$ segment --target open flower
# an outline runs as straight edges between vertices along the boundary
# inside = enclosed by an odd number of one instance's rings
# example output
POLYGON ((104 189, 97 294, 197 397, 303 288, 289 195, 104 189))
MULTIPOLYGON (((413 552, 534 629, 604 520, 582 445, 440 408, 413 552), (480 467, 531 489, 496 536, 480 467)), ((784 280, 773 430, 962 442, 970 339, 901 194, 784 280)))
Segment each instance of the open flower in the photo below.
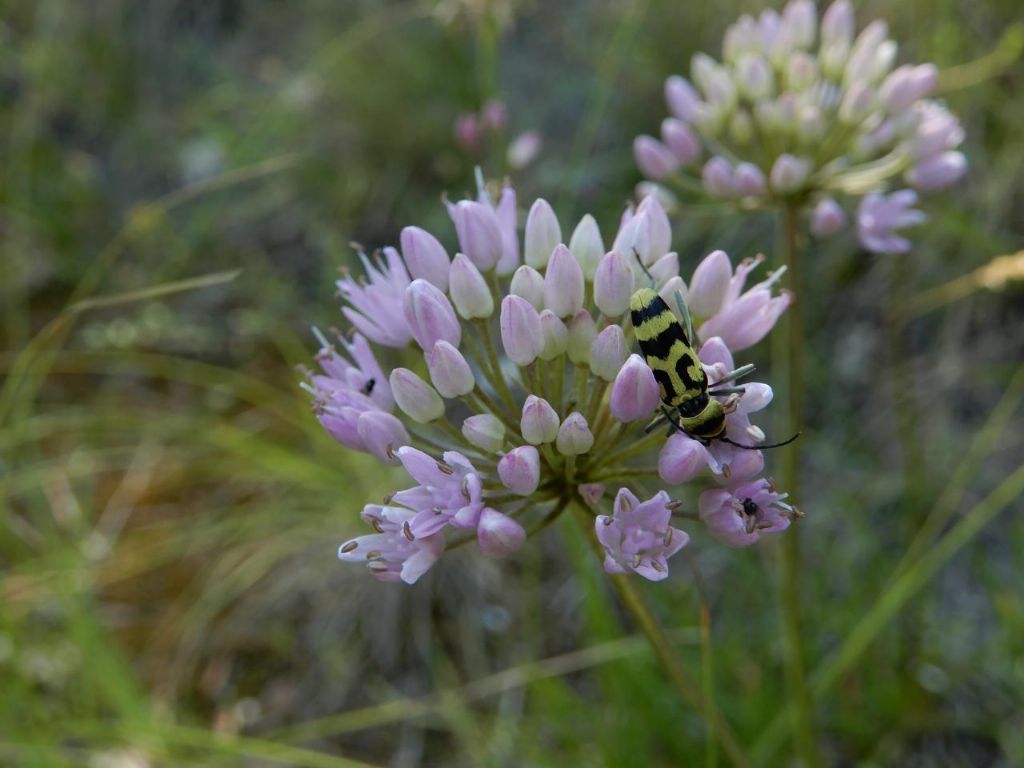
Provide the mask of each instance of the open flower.
POLYGON ((759 479, 703 492, 700 497, 699 506, 701 519, 718 539, 731 546, 740 547, 748 546, 758 541, 761 535, 785 530, 799 513, 796 508, 786 502, 787 495, 778 493, 771 480, 759 479))
MULTIPOLYGON (((565 244, 562 223, 544 200, 531 204, 520 240, 513 189, 505 186, 497 203, 482 182, 476 199, 449 203, 455 238, 408 227, 402 232, 402 254, 385 248, 385 262, 366 262, 367 279, 345 279, 341 299, 358 333, 334 346, 321 337, 320 372, 305 381, 321 424, 342 444, 403 468, 415 483, 363 508, 363 518, 375 531, 345 543, 338 554, 343 560, 363 562, 377 578, 413 583, 442 554, 446 539, 475 540, 484 556, 513 555, 527 540, 527 530, 542 528, 570 504, 580 505, 594 517, 607 571, 636 573, 653 581, 666 578, 669 558, 689 541, 687 533, 671 524, 691 483, 756 483, 765 459, 756 447, 765 437, 749 417, 769 404, 772 390, 764 384, 737 382, 743 391, 719 397, 727 409, 725 439, 700 440, 679 432, 669 437, 667 424, 645 429, 661 405, 659 385, 645 359, 631 352, 633 330, 628 312, 630 295, 649 280, 636 262, 639 258, 672 305, 676 291, 691 303, 698 335, 706 337, 698 353, 712 383, 732 373, 734 351, 754 344, 769 332, 792 298, 775 290, 781 271, 748 288, 747 277, 761 260, 741 261, 734 270, 727 255, 718 251, 700 261, 688 287, 680 276, 668 217, 656 196, 626 210, 613 237, 604 237, 594 217, 584 216, 565 244), (641 491, 635 479, 659 475, 672 490, 641 491), (385 359, 380 346, 395 347, 385 359)), ((746 174, 745 189, 754 190, 756 175, 746 174)), ((765 501, 765 510, 783 508, 765 501)))

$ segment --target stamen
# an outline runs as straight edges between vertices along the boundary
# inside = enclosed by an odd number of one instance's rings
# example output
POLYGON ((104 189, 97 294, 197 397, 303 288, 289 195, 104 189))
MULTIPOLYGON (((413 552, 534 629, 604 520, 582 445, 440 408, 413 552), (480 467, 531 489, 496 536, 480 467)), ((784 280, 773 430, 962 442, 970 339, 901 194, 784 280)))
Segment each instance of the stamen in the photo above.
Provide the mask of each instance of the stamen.
POLYGON ((358 548, 358 541, 353 540, 346 543, 341 547, 340 552, 346 554, 351 552, 358 548))
POLYGON ((385 452, 387 457, 391 460, 395 460, 396 458, 394 451, 394 447, 393 443, 388 443, 385 452))
POLYGON ((389 505, 393 499, 396 493, 392 492, 387 494, 383 498, 383 505, 389 505))
POLYGON ((367 565, 368 570, 380 573, 389 570, 389 567, 387 563, 382 561, 370 561, 367 565))
POLYGON ((666 572, 666 568, 659 563, 656 559, 651 559, 651 565, 654 569, 660 573, 666 572))
POLYGON ((666 531, 666 532, 663 538, 663 544, 667 547, 671 545, 673 538, 673 533, 674 529, 670 526, 666 531))
POLYGON ((381 523, 377 518, 372 518, 371 525, 377 533, 384 533, 381 523))
POLYGON ((665 505, 668 510, 673 511, 683 506, 683 502, 680 500, 672 500, 665 505))
POLYGON ((731 470, 728 464, 722 464, 722 474, 724 478, 728 480, 731 475, 731 470))
POLYGON ((432 511, 435 515, 439 515, 443 514, 444 510, 439 506, 433 506, 432 511))
POLYGON ((403 535, 406 539, 410 541, 414 541, 415 537, 411 530, 411 528, 408 520, 403 523, 402 530, 403 535))
POLYGON ((379 560, 382 556, 382 552, 379 550, 371 550, 366 553, 367 560, 379 560))
POLYGON ((313 334, 323 349, 322 351, 326 351, 332 349, 332 345, 320 330, 320 329, 313 325, 311 329, 313 334))
POLYGON ((454 474, 454 468, 444 462, 439 461, 436 466, 438 470, 444 474, 449 476, 454 474))

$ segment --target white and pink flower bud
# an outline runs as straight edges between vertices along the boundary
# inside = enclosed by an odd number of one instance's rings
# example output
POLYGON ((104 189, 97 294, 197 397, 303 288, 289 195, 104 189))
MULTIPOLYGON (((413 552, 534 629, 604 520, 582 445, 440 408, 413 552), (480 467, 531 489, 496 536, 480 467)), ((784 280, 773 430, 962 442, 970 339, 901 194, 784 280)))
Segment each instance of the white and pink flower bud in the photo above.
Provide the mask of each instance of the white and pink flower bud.
POLYGON ((545 310, 540 313, 540 317, 543 337, 543 347, 539 355, 541 360, 550 361, 566 353, 568 342, 568 329, 562 320, 550 310, 545 310))
POLYGON ((489 507, 485 507, 481 513, 477 528, 478 541, 481 552, 487 556, 496 557, 503 557, 511 554, 521 548, 527 537, 525 529, 512 518, 489 507))
POLYGON ((521 297, 527 301, 538 311, 544 309, 544 277, 535 269, 527 265, 522 265, 515 272, 511 281, 510 294, 521 297))
POLYGON ((439 394, 446 398, 454 398, 466 395, 473 391, 475 382, 471 368, 459 350, 444 340, 437 341, 432 350, 425 355, 432 383, 439 394))
POLYGON ((568 456, 574 456, 586 453, 590 450, 594 442, 594 437, 584 416, 578 412, 573 412, 563 421, 558 430, 556 441, 556 447, 559 453, 568 456))
POLYGON ((679 169, 681 162, 669 147, 654 137, 643 135, 634 138, 633 149, 635 162, 641 173, 648 178, 659 180, 665 179, 673 174, 679 169))
POLYGON ((404 368, 396 368, 391 373, 389 380, 393 395, 398 406, 409 418, 419 423, 428 423, 442 417, 444 413, 444 402, 436 391, 413 372, 404 368))
POLYGON ((576 365, 587 366, 590 362, 590 347, 597 334, 596 325, 593 318, 587 310, 581 310, 568 323, 569 336, 567 350, 571 362, 576 365))
POLYGON ((539 198, 533 204, 528 214, 525 226, 524 241, 525 258, 526 264, 537 269, 544 268, 558 244, 562 242, 561 229, 557 218, 549 203, 545 200, 539 198))
POLYGON ((511 450, 500 459, 497 466, 497 471, 503 485, 517 495, 528 496, 536 490, 540 481, 541 471, 540 456, 537 448, 532 445, 524 445, 511 450))
POLYGON ((763 195, 767 186, 764 174, 756 165, 748 162, 742 162, 736 165, 733 175, 733 186, 736 194, 742 197, 757 197, 763 195))
POLYGON ((581 268, 574 256, 565 245, 559 244, 554 250, 545 271, 544 298, 545 307, 561 318, 573 315, 581 310, 583 305, 585 286, 584 276, 581 268))
POLYGON ((480 271, 466 255, 458 253, 452 262, 450 273, 450 296, 456 310, 460 316, 467 320, 488 318, 494 313, 494 301, 492 293, 480 271))
POLYGON ((438 340, 445 340, 457 347, 461 341, 461 326, 453 308, 444 293, 434 285, 423 279, 415 279, 406 290, 403 305, 404 318, 415 340, 425 352, 430 351, 438 340))
POLYGON ((695 132, 687 123, 675 118, 666 118, 661 125, 661 136, 664 143, 674 155, 678 163, 685 166, 695 161, 701 155, 701 143, 695 132))
POLYGON ((643 358, 636 354, 632 354, 618 372, 613 385, 610 402, 610 411, 613 417, 622 422, 630 422, 648 418, 653 415, 660 402, 660 391, 653 373, 643 358))
POLYGON ((841 206, 833 198, 823 198, 815 207, 812 213, 810 229, 813 235, 819 238, 828 238, 840 231, 846 225, 847 217, 841 206))
POLYGON ((770 181, 772 189, 778 194, 788 194, 796 191, 803 187, 809 177, 811 169, 811 164, 809 160, 788 154, 782 154, 775 160, 770 173, 770 181))
POLYGON ((915 66, 905 65, 897 68, 888 75, 880 87, 879 94, 882 105, 888 113, 895 115, 907 109, 915 102, 933 92, 938 82, 938 68, 933 64, 927 63, 915 66))
POLYGON ((559 427, 559 418, 553 407, 545 400, 534 395, 528 395, 523 407, 520 424, 521 433, 525 441, 532 445, 540 445, 552 442, 556 439, 559 427))
POLYGON ((448 290, 449 274, 451 263, 447 252, 438 239, 428 232, 416 226, 407 226, 402 231, 400 237, 402 254, 412 278, 426 280, 443 292, 448 290))
POLYGON ((773 96, 775 92, 775 81, 771 65, 760 55, 750 51, 739 56, 736 63, 736 82, 742 94, 753 101, 773 96))
POLYGON ((604 245, 597 222, 591 214, 586 214, 581 219, 570 238, 569 249, 578 262, 587 281, 593 280, 599 263, 605 253, 604 245))
POLYGON ((494 268, 503 254, 504 247, 501 230, 494 210, 490 205, 470 200, 463 200, 448 206, 450 215, 455 225, 461 252, 465 253, 481 271, 485 272, 494 268))
POLYGON ((783 9, 782 18, 782 25, 785 38, 793 47, 804 49, 808 48, 814 43, 817 32, 817 11, 813 0, 790 0, 783 9))
POLYGON ((728 256, 724 251, 716 250, 707 255, 698 265, 690 282, 687 300, 688 306, 692 314, 700 318, 709 318, 719 311, 727 294, 733 274, 731 263, 728 256))
POLYGON ((708 466, 707 449, 699 442, 681 433, 676 433, 668 438, 661 450, 658 461, 658 473, 662 480, 671 485, 677 485, 690 481, 708 466))
POLYGON ((391 414, 383 411, 365 411, 359 415, 357 423, 357 431, 366 451, 385 463, 395 465, 399 463, 394 451, 410 442, 410 437, 405 427, 400 420, 391 414))
POLYGON ((666 101, 669 109, 676 118, 688 122, 692 122, 696 115, 696 107, 702 102, 698 93, 688 80, 678 75, 673 75, 666 80, 664 88, 666 101))
POLYGON ((465 419, 462 426, 462 434, 472 445, 488 453, 494 453, 500 450, 504 444, 506 433, 506 428, 500 419, 491 414, 476 414, 465 419))
POLYGON ((618 318, 628 310, 630 298, 634 289, 634 278, 630 256, 612 250, 601 259, 594 276, 594 301, 601 313, 610 318, 618 318))
POLYGON ((613 324, 606 327, 597 335, 591 345, 590 356, 590 367, 593 374, 599 378, 609 382, 614 381, 626 360, 629 354, 628 349, 622 328, 618 325, 613 324))
POLYGON ((496 266, 496 273, 500 276, 506 276, 513 273, 519 265, 521 260, 519 248, 519 240, 517 228, 517 199, 515 191, 511 186, 505 185, 495 211, 502 239, 502 255, 496 266))
POLYGON ((716 155, 709 159, 703 167, 701 177, 705 191, 712 196, 721 197, 730 197, 734 195, 735 191, 733 187, 733 169, 731 164, 726 158, 716 155))
POLYGON ((508 358, 518 366, 526 366, 533 362, 539 355, 543 348, 543 336, 540 318, 538 313, 531 303, 519 296, 511 295, 505 297, 502 302, 500 316, 500 328, 503 347, 508 358))
POLYGON ((927 159, 910 169, 906 174, 906 181, 917 189, 924 191, 938 190, 949 186, 960 180, 967 171, 967 159, 960 151, 947 151, 927 159))

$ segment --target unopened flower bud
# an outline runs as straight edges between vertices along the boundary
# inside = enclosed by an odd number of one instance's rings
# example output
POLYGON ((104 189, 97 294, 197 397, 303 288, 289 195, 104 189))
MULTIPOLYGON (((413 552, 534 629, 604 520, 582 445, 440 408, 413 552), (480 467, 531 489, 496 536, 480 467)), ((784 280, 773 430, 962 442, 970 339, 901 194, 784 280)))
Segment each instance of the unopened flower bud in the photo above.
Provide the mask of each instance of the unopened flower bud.
POLYGON ((967 167, 966 157, 960 151, 948 151, 927 159, 910 169, 906 175, 907 182, 916 188, 923 191, 935 190, 947 187, 959 180, 965 174, 967 167))
POLYGON ((848 87, 858 82, 873 84, 873 75, 876 71, 876 58, 881 46, 885 43, 888 32, 888 25, 883 20, 875 20, 868 24, 861 32, 852 46, 849 58, 844 73, 844 82, 848 87))
POLYGON ((556 246, 563 241, 560 226, 556 216, 549 203, 543 199, 537 199, 529 211, 525 226, 524 243, 526 265, 539 269, 545 267, 556 246))
POLYGON ((594 301, 600 311, 607 317, 618 318, 628 310, 630 298, 633 292, 634 280, 630 256, 612 250, 601 259, 594 277, 594 301))
POLYGON ((646 177, 658 180, 664 179, 676 172, 679 168, 680 161, 670 148, 654 137, 643 135, 634 138, 633 148, 635 161, 640 170, 646 177))
POLYGON ((450 274, 450 291, 451 299, 459 315, 467 320, 490 317, 494 311, 494 302, 492 294, 482 274, 467 256, 461 253, 456 255, 452 262, 450 274))
POLYGON ((573 315, 581 309, 583 304, 585 283, 582 269, 572 253, 565 245, 559 244, 555 249, 545 271, 545 284, 544 288, 545 306, 559 317, 565 317, 573 315))
POLYGON ((833 198, 824 198, 817 204, 812 214, 811 223, 811 231, 816 237, 825 238, 832 236, 842 229, 846 223, 846 216, 843 210, 833 198))
POLYGON ((527 301, 539 311, 544 307, 544 278, 535 268, 523 264, 515 272, 512 278, 510 288, 511 295, 519 296, 527 301))
POLYGON ((400 463, 393 452, 411 441, 406 429, 400 420, 393 415, 384 411, 376 410, 362 412, 358 417, 357 426, 358 434, 366 450, 384 463, 393 464, 400 463))
POLYGON ((504 443, 506 432, 504 424, 495 416, 491 414, 479 414, 468 417, 462 424, 462 435, 473 445, 488 453, 494 453, 501 449, 504 443))
POLYGON ((697 159, 701 152, 700 140, 690 126, 681 120, 674 118, 666 118, 661 125, 661 136, 664 143, 672 152, 679 164, 687 165, 697 159))
POLYGON ((522 366, 529 365, 537 358, 543 347, 543 335, 539 316, 532 304, 518 296, 511 295, 505 297, 502 302, 500 316, 500 328, 503 346, 508 357, 517 365, 522 366))
POLYGON ((762 99, 773 95, 775 88, 774 78, 771 66, 764 58, 755 53, 744 53, 738 59, 736 65, 736 81, 742 93, 752 100, 762 99))
POLYGON ((415 279, 406 290, 403 303, 404 317, 415 340, 425 352, 429 352, 437 341, 442 339, 457 347, 461 340, 461 325, 447 297, 439 288, 423 279, 415 279))
POLYGON ((879 90, 879 97, 885 109, 891 114, 897 114, 905 110, 918 100, 927 96, 935 89, 938 81, 938 71, 934 64, 923 64, 915 66, 905 65, 892 71, 883 82, 879 90))
POLYGON ((736 167, 733 176, 733 185, 736 193, 742 197, 756 197, 762 195, 766 188, 766 181, 763 172, 754 164, 747 162, 740 162, 736 167))
POLYGON ((665 95, 668 106, 673 115, 681 120, 689 122, 693 120, 696 112, 695 107, 701 100, 695 88, 684 78, 675 74, 665 81, 665 95))
POLYGON ((597 334, 595 322, 589 312, 581 309, 568 323, 569 335, 567 352, 572 363, 579 365, 589 365, 590 359, 590 347, 597 334))
POLYGON ((818 80, 817 64, 814 58, 806 52, 801 51, 792 55, 786 63, 786 83, 789 90, 793 92, 800 93, 812 86, 818 80))
POLYGON ((585 278, 589 281, 593 280, 598 264, 605 252, 604 245, 597 222, 591 214, 585 214, 572 234, 569 245, 569 249, 579 263, 585 278))
POLYGON ((534 395, 529 395, 524 404, 520 423, 521 433, 526 442, 533 445, 539 445, 549 443, 555 440, 559 430, 559 419, 557 413, 547 401, 534 395))
POLYGON ((481 271, 487 271, 493 268, 501 257, 503 252, 502 234, 494 211, 489 205, 469 200, 462 200, 448 208, 455 224, 461 251, 466 254, 481 271))
POLYGON ((793 192, 801 188, 808 179, 810 172, 810 161, 787 154, 782 154, 776 160, 771 170, 770 181, 772 188, 776 193, 785 194, 793 192))
POLYGON ((568 345, 568 329, 561 319, 550 310, 545 310, 540 313, 540 318, 543 337, 543 347, 539 356, 543 361, 550 361, 565 353, 568 345))
POLYGON ((658 471, 661 478, 667 483, 674 485, 685 483, 692 479, 707 466, 707 449, 697 441, 685 435, 678 433, 671 436, 663 446, 659 456, 658 471))
POLYGON ((622 328, 618 325, 609 325, 596 336, 591 346, 590 359, 590 367, 595 376, 609 382, 614 380, 626 359, 629 353, 622 328))
POLYGON ((864 80, 854 82, 847 90, 840 105, 838 115, 841 121, 849 125, 856 125, 864 121, 876 107, 877 97, 874 88, 864 80))
POLYGON ((512 274, 519 265, 521 260, 517 227, 517 199, 515 191, 512 187, 506 184, 502 191, 495 213, 501 234, 503 246, 502 255, 495 269, 496 273, 500 276, 512 274))
POLYGON ((791 0, 784 8, 782 16, 782 24, 785 31, 785 36, 789 43, 798 48, 808 48, 813 44, 816 35, 817 19, 816 7, 812 0, 791 0))
POLYGON ((754 127, 750 115, 746 109, 738 109, 731 117, 728 125, 729 137, 739 145, 745 145, 749 143, 753 137, 754 133, 754 127))
POLYGON ((442 291, 448 291, 450 260, 447 252, 441 243, 430 233, 418 227, 408 226, 402 230, 400 238, 402 253, 412 278, 422 278, 433 284, 442 291))
POLYGON ((679 258, 677 253, 672 252, 666 254, 658 259, 649 266, 648 270, 656 285, 660 285, 679 274, 679 258))
POLYGON ((540 457, 537 448, 532 445, 526 445, 515 448, 499 460, 497 470, 502 483, 515 494, 526 496, 530 495, 537 489, 540 479, 540 457))
POLYGON ((494 557, 504 557, 520 549, 527 538, 525 529, 512 518, 486 506, 482 511, 477 526, 478 543, 481 551, 486 555, 494 557))
POLYGON ((714 156, 707 161, 702 170, 702 181, 705 189, 709 194, 719 197, 731 197, 734 193, 732 178, 732 166, 726 158, 719 156, 714 156))
POLYGON ((627 422, 648 418, 653 414, 660 401, 660 391, 653 373, 645 361, 636 353, 629 357, 616 376, 611 393, 610 406, 611 414, 620 421, 627 422))
POLYGON ((594 437, 584 417, 579 412, 573 412, 564 420, 558 430, 556 441, 556 447, 559 453, 568 456, 581 455, 590 450, 594 442, 594 437))
POLYGON ((432 383, 441 396, 447 398, 454 398, 468 394, 474 389, 475 383, 472 372, 467 362, 459 350, 447 342, 442 340, 435 343, 433 349, 425 356, 432 383))
POLYGON ((421 423, 428 423, 442 417, 444 413, 444 402, 435 390, 412 371, 404 368, 396 368, 390 373, 389 381, 393 395, 398 406, 405 414, 415 421, 421 423))
POLYGON ((719 311, 728 291, 733 271, 728 255, 724 251, 716 250, 707 255, 698 265, 690 282, 687 303, 692 314, 700 318, 709 318, 719 311))
POLYGON ((596 506, 604 494, 606 489, 605 485, 601 483, 584 483, 579 485, 577 489, 580 495, 587 504, 591 506, 596 506))

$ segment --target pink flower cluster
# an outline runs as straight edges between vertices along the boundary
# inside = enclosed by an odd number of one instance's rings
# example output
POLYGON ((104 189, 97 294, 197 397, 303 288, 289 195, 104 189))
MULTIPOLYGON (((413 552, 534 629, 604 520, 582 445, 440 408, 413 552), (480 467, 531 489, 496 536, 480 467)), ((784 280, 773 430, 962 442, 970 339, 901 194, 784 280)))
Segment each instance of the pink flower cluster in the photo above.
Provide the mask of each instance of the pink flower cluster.
POLYGON ((630 295, 653 279, 671 307, 686 302, 702 343, 698 350, 711 382, 723 380, 734 368, 732 353, 759 343, 792 301, 790 294, 775 289, 781 270, 750 286, 747 281, 764 257, 744 260, 734 267, 726 253, 715 251, 699 262, 688 283, 681 277, 667 216, 655 196, 626 209, 609 249, 594 218, 585 215, 566 239, 555 211, 542 199, 531 204, 520 239, 515 191, 506 185, 494 199, 482 184, 477 199, 448 203, 458 249, 453 258, 439 238, 415 226, 402 230, 399 251, 389 247, 374 259, 363 255, 364 275, 338 281, 343 314, 354 330, 333 344, 320 334, 319 373, 309 373, 305 384, 321 424, 343 445, 403 468, 415 484, 363 509, 362 517, 374 530, 342 544, 340 559, 363 563, 380 580, 414 582, 442 555, 448 537, 474 537, 484 555, 504 556, 524 545, 528 527, 542 527, 572 503, 591 511, 609 572, 633 571, 656 581, 668 575, 667 559, 690 539, 674 522, 702 522, 724 542, 741 547, 786 526, 795 512, 761 475, 765 457, 756 447, 766 436, 750 419, 773 399, 768 385, 745 382, 727 398, 727 437, 735 444, 643 429, 661 406, 658 384, 643 358, 630 352, 633 331, 628 314, 630 295), (659 478, 666 487, 642 502, 642 477, 659 478), (380 364, 388 347, 405 363, 387 370, 380 364), (692 507, 678 494, 690 490, 692 507))
POLYGON ((956 183, 966 172, 967 160, 959 149, 965 134, 955 115, 929 96, 936 90, 938 70, 933 64, 895 66, 897 49, 884 22, 876 19, 858 33, 850 0, 834 0, 819 20, 813 0, 790 0, 780 13, 768 9, 755 18, 744 14, 725 32, 721 62, 701 52, 693 57, 689 80, 677 74, 666 79, 665 94, 671 116, 663 121, 659 137, 639 136, 634 141, 634 156, 643 175, 668 191, 700 190, 706 196, 731 203, 742 209, 796 205, 810 214, 810 230, 818 237, 829 237, 844 228, 848 219, 836 196, 864 197, 857 212, 857 230, 864 248, 878 252, 903 252, 911 245, 894 232, 922 221, 922 214, 908 210, 906 191, 885 198, 884 188, 899 178, 918 191, 938 190, 956 183))

